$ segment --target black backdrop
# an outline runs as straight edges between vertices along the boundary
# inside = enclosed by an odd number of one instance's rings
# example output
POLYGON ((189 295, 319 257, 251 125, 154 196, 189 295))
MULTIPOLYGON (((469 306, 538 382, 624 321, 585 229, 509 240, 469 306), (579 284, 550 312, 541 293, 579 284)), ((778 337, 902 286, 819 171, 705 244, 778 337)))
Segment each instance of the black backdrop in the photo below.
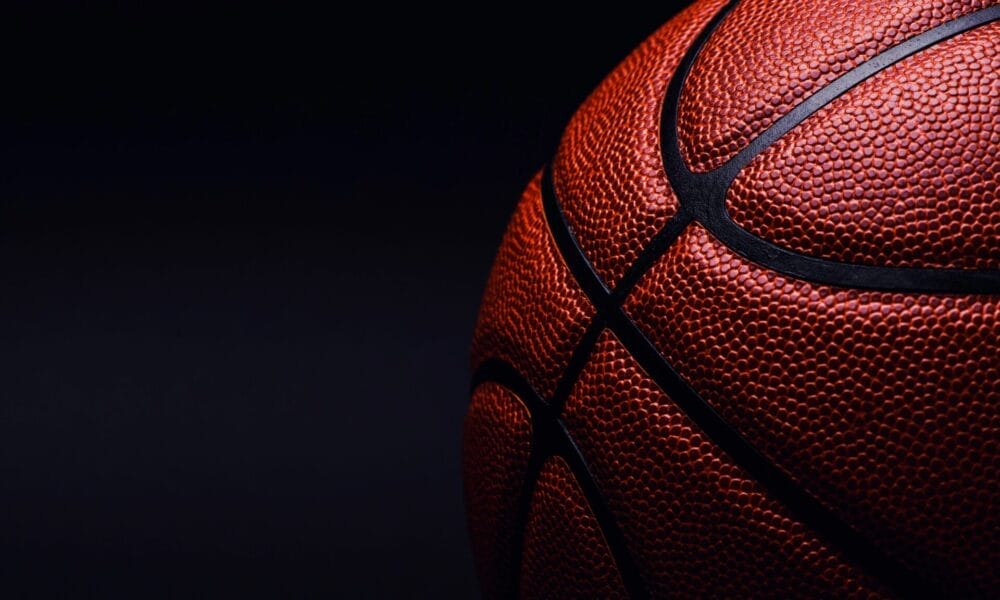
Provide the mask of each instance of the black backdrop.
POLYGON ((360 17, 246 5, 211 12, 174 6, 96 14, 55 11, 12 21, 20 35, 8 42, 0 132, 0 576, 3 596, 368 596, 468 597, 476 595, 460 488, 460 435, 467 390, 467 350, 480 294, 504 225, 524 184, 550 156, 574 107, 627 52, 676 10, 671 3, 590 12, 497 6, 487 18, 436 9, 368 7, 360 17))

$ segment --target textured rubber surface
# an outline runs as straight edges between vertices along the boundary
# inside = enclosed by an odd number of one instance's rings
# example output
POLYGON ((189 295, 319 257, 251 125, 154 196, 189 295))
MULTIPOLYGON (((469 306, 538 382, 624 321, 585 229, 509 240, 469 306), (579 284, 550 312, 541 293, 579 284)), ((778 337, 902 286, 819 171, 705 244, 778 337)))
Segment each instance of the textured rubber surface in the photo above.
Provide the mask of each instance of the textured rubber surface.
POLYGON ((480 386, 474 391, 465 420, 463 449, 465 498, 468 512, 470 535, 476 548, 475 561, 481 588, 492 597, 505 587, 503 579, 513 570, 512 559, 516 554, 512 545, 515 535, 519 493, 524 485, 529 458, 532 429, 527 409, 515 395, 497 384, 489 382, 480 386))
POLYGON ((880 265, 1000 269, 1000 198, 995 187, 1000 178, 1000 60, 1000 23, 994 23, 941 43, 870 78, 802 123, 746 167, 730 189, 726 205, 734 221, 745 229, 779 245, 807 254, 853 263, 880 265))
POLYGON ((682 152, 692 171, 703 172, 719 167, 795 105, 839 76, 885 50, 933 27, 994 3, 977 0, 769 0, 742 2, 735 8, 701 52, 681 97, 678 126, 682 152))
POLYGON ((562 458, 552 457, 545 463, 539 476, 526 527, 524 552, 520 586, 520 596, 528 598, 606 598, 610 600, 627 597, 615 564, 594 516, 589 509, 569 468, 562 458))
POLYGON ((709 20, 725 2, 721 0, 695 3, 657 31, 628 57, 586 100, 568 124, 553 165, 557 192, 570 223, 579 236, 580 242, 603 279, 613 286, 651 238, 676 211, 678 203, 663 170, 660 152, 660 115, 666 86, 687 48, 709 20))
POLYGON ((653 382, 610 330, 604 332, 564 409, 567 426, 580 447, 639 561, 640 569, 654 596, 767 597, 779 588, 787 597, 816 597, 832 591, 837 597, 863 597, 879 586, 852 567, 803 526, 703 434, 653 382))
POLYGON ((510 363, 544 395, 552 392, 585 328, 595 311, 567 269, 548 233, 542 210, 538 176, 527 187, 507 229, 487 284, 475 329, 472 353, 474 370, 484 359, 497 358, 510 363))
POLYGON ((914 295, 839 290, 786 279, 749 264, 714 240, 699 225, 692 225, 644 278, 626 302, 625 309, 683 377, 758 450, 788 471, 799 484, 834 508, 844 520, 864 532, 889 555, 936 580, 947 579, 951 590, 983 594, 996 582, 992 567, 1000 563, 996 503, 1000 495, 1000 456, 992 448, 1000 431, 1000 302, 997 298, 914 295))
MULTIPOLYGON (((997 217, 997 56, 999 6, 957 1, 792 3, 781 0, 746 0, 736 3, 699 2, 658 32, 601 85, 570 125, 551 169, 529 185, 501 247, 482 306, 473 344, 473 392, 503 388, 519 396, 532 422, 523 485, 509 493, 517 505, 511 537, 472 533, 481 572, 507 574, 503 581, 484 580, 486 597, 656 596, 999 597, 1000 575, 1000 280, 997 217), (754 59, 767 67, 763 73, 735 73, 740 61, 754 59)), ((470 524, 499 522, 476 511, 511 514, 482 476, 492 456, 509 456, 488 433, 467 428, 465 453, 470 524)))

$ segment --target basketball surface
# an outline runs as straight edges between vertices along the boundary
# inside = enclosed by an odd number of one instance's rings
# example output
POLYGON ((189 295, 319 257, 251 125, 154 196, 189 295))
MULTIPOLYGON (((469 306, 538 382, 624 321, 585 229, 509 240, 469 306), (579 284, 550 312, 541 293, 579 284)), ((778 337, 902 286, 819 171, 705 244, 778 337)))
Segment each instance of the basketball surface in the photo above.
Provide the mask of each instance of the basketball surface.
POLYGON ((488 282, 474 335, 472 388, 463 441, 467 512, 478 574, 485 597, 1000 597, 1000 197, 1000 4, 965 0, 699 0, 651 36, 598 87, 573 117, 552 160, 526 188, 503 240, 488 282))

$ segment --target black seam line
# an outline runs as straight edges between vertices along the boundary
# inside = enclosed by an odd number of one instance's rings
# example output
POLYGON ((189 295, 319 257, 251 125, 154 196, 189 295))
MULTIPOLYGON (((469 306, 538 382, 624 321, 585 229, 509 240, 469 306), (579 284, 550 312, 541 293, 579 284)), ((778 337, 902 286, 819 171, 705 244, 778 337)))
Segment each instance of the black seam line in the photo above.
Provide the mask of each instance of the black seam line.
POLYGON ((541 187, 543 211, 551 233, 566 266, 597 311, 597 318, 621 304, 629 292, 658 257, 660 253, 665 252, 693 219, 691 213, 681 208, 650 241, 645 250, 630 267, 614 290, 610 291, 602 278, 584 254, 579 244, 578 239, 562 208, 555 190, 552 165, 544 168, 541 187), (571 261, 567 253, 568 248, 577 248, 582 259, 571 261), (657 249, 658 255, 647 251, 651 248, 657 249))
MULTIPOLYGON (((718 239, 730 249, 751 261, 767 268, 798 279, 834 286, 885 291, 1000 295, 1000 270, 976 270, 903 267, 885 267, 848 263, 811 256, 781 247, 744 229, 733 221, 726 208, 726 196, 730 186, 744 166, 802 121, 866 79, 916 53, 942 41, 1000 18, 1000 6, 992 6, 942 24, 886 50, 841 76, 796 106, 762 133, 737 155, 720 167, 707 173, 692 173, 681 156, 677 133, 678 106, 683 85, 708 35, 690 48, 668 86, 661 118, 661 151, 667 177, 682 207, 687 210, 718 239)), ((642 265, 651 265, 662 253, 662 248, 647 248, 639 257, 642 265)), ((632 285, 642 275, 639 271, 629 280, 632 285)))
MULTIPOLYGON (((543 212, 550 232, 558 248, 562 248, 577 245, 575 232, 563 213, 560 203, 556 200, 552 165, 544 167, 541 185, 543 212)), ((603 280, 589 261, 570 260, 564 252, 562 258, 578 284, 594 305, 599 314, 608 308, 608 303, 611 293, 603 280)))
POLYGON ((489 359, 481 364, 473 374, 471 387, 473 391, 482 383, 493 382, 514 393, 528 409, 532 427, 532 447, 525 480, 518 506, 512 542, 511 572, 506 579, 510 586, 507 591, 510 597, 516 597, 523 553, 524 537, 531 501, 542 466, 550 456, 561 456, 572 471, 612 555, 625 588, 630 598, 645 599, 649 596, 629 551, 624 536, 600 491, 584 458, 559 415, 512 365, 498 359, 489 359))
MULTIPOLYGON (((490 359, 482 363, 472 375, 470 389, 470 395, 482 384, 489 382, 499 385, 515 395, 527 409, 531 426, 529 458, 525 470, 524 480, 514 511, 510 545, 511 554, 506 567, 507 571, 499 577, 502 588, 500 597, 517 599, 525 533, 531 502, 542 465, 552 453, 550 441, 538 424, 545 421, 544 415, 549 414, 549 407, 525 378, 519 374, 513 366, 498 359, 490 359)), ((498 548, 497 556, 503 556, 498 548)))
MULTIPOLYGON (((673 243, 683 230, 696 216, 696 212, 680 201, 680 193, 673 189, 680 205, 677 212, 647 244, 616 286, 614 292, 615 305, 620 305, 645 273, 673 243)), ((667 149, 667 137, 673 138, 671 147, 679 151, 676 139, 676 115, 671 123, 663 118, 669 106, 676 113, 676 102, 671 102, 671 98, 679 99, 681 86, 700 50, 740 0, 732 0, 719 10, 698 34, 679 63, 668 84, 667 92, 663 102, 660 127, 661 153, 667 149), (674 90, 673 97, 670 90, 674 90)))
POLYGON ((569 465, 582 492, 598 524, 599 529, 609 549, 629 598, 645 599, 649 596, 634 560, 627 551, 627 542, 579 449, 562 420, 557 418, 555 423, 562 435, 558 438, 560 446, 556 451, 569 465))
POLYGON ((668 249, 694 219, 692 212, 681 207, 657 233, 650 241, 645 249, 625 273, 612 293, 612 299, 615 306, 621 305, 634 287, 642 277, 668 249))
POLYGON ((787 473, 763 455, 734 429, 677 373, 645 335, 621 309, 616 309, 614 315, 609 318, 609 327, 628 349, 643 369, 682 411, 720 448, 804 524, 868 573, 904 597, 922 597, 929 593, 937 597, 935 588, 886 555, 877 547, 796 483, 787 473))
MULTIPOLYGON (((737 446, 744 444, 761 462, 748 470, 770 489, 786 487, 786 493, 801 496, 799 509, 806 508, 808 513, 797 512, 806 523, 839 546, 855 547, 855 558, 868 556, 878 566, 891 568, 897 566, 882 556, 878 550, 849 527, 838 523, 836 517, 788 478, 786 474, 761 455, 723 420, 672 368, 643 334, 619 307, 629 292, 644 274, 669 247, 692 220, 705 221, 712 203, 684 201, 672 178, 671 183, 681 202, 679 210, 647 245, 613 291, 609 291, 603 280, 583 254, 555 196, 550 169, 546 169, 543 189, 548 227, 573 275, 597 309, 597 313, 577 346, 557 387, 552 403, 547 404, 537 393, 510 365, 496 361, 486 361, 473 377, 473 388, 487 379, 507 387, 525 401, 531 413, 533 441, 526 482, 523 490, 515 536, 514 577, 509 578, 513 587, 511 596, 516 594, 525 525, 537 477, 545 458, 554 454, 562 455, 573 470, 611 550, 630 596, 645 597, 646 593, 640 576, 627 550, 624 539, 579 450, 558 414, 589 357, 610 313, 611 328, 659 386, 672 396, 677 394, 683 397, 687 408, 678 404, 688 414, 693 411, 701 416, 701 421, 691 418, 707 433, 714 431, 737 446), (551 429, 553 425, 558 435, 545 434, 544 429, 551 429), (818 527, 808 521, 815 519, 823 521, 818 527), (562 448, 553 447, 553 440, 558 440, 562 448), (577 252, 581 261, 570 260, 577 252), (832 520, 824 520, 824 515, 832 516, 832 520), (576 252, 566 252, 571 246, 576 252)), ((827 263, 856 270, 858 266, 812 258, 782 249, 743 230, 731 220, 725 209, 725 189, 715 203, 721 219, 708 228, 734 250, 755 261, 787 274, 795 276, 796 261, 827 263), (734 240, 741 238, 743 244, 765 252, 753 252, 749 255, 733 247, 734 240), (767 259, 792 264, 772 265, 764 263, 767 259)), ((676 151, 676 159, 680 159, 676 136, 676 110, 680 89, 699 51, 714 30, 737 2, 733 1, 721 10, 700 34, 684 58, 670 83, 664 103, 662 123, 669 123, 671 127, 661 128, 665 169, 672 150, 676 151)), ((796 111, 805 112, 806 108, 801 105, 773 125, 730 162, 744 161, 721 187, 727 188, 742 167, 753 158, 752 147, 758 153, 819 108, 855 85, 870 74, 861 77, 825 102, 800 116, 796 111), (765 137, 773 130, 777 132, 772 139, 765 137), (793 122, 792 115, 799 115, 799 121, 793 122), (782 131, 774 128, 779 126, 788 127, 782 131)), ((904 277, 900 287, 923 291, 940 291, 937 281, 920 281, 921 272, 944 273, 950 278, 956 274, 966 278, 971 274, 973 292, 980 291, 976 278, 982 273, 953 270, 888 269, 861 267, 861 271, 905 271, 917 274, 917 282, 904 277)), ((993 10, 988 9, 948 23, 912 39, 916 40, 947 27, 952 31, 935 39, 926 38, 925 47, 980 24, 996 19, 997 14, 975 17, 993 10), (966 27, 963 22, 970 18, 979 18, 980 22, 966 27)), ((899 591, 920 596, 931 588, 910 573, 882 575, 899 591)), ((683 160, 676 160, 683 171, 702 184, 714 183, 719 188, 720 171, 696 175, 688 172, 683 160)), ((879 280, 879 274, 866 273, 859 281, 850 281, 851 287, 872 287, 870 279, 879 280)), ((904 55, 873 70, 871 75, 922 48, 913 47, 904 55)), ((888 60, 891 54, 884 53, 855 69, 861 69, 868 65, 877 66, 876 60, 888 60)), ((850 76, 853 70, 814 95, 810 100, 850 76)), ((838 284, 833 280, 844 273, 834 272, 820 282, 838 284)), ((986 272, 986 290, 997 287, 990 277, 993 272, 986 272)), ((709 199, 711 194, 694 194, 694 198, 709 199)), ((953 291, 966 291, 962 283, 953 291)), ((733 452, 719 444, 731 457, 733 452)), ((903 47, 908 41, 887 52, 903 47)))
POLYGON ((734 176, 756 156, 807 118, 835 99, 870 77, 916 53, 952 37, 1000 18, 1000 4, 973 12, 943 23, 887 49, 835 79, 824 87, 804 100, 775 122, 752 141, 746 147, 719 169, 734 176))
POLYGON ((598 313, 593 317, 571 356, 560 380, 557 385, 549 405, 556 414, 560 413, 573 388, 579 376, 589 359, 594 347, 606 325, 602 314, 598 313))
MULTIPOLYGON (((735 429, 680 376, 655 346, 618 305, 609 301, 610 296, 598 282, 586 281, 580 283, 585 292, 599 294, 591 299, 594 304, 602 307, 600 315, 603 321, 656 384, 711 440, 806 525, 855 563, 904 597, 916 597, 934 588, 888 556, 792 480, 787 473, 763 455, 735 429)), ((543 185, 543 206, 559 251, 572 273, 598 277, 571 230, 551 185, 543 185)), ((665 238, 661 243, 669 246, 674 240, 665 238)), ((684 229, 673 227, 678 236, 684 229)))

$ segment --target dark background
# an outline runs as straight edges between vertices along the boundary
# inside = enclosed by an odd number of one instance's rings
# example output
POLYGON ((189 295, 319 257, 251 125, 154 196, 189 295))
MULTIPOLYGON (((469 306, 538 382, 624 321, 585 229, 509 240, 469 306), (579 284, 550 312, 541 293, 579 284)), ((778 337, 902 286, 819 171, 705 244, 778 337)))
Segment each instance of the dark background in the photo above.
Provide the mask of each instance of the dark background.
POLYGON ((62 10, 11 22, 19 35, 6 41, 0 140, 0 582, 3 596, 349 596, 474 597, 475 581, 464 523, 460 475, 460 434, 467 393, 467 352, 478 302, 501 232, 525 182, 549 159, 574 108, 616 63, 676 10, 670 2, 655 7, 587 12, 504 5, 485 9, 488 18, 436 9, 370 7, 359 17, 243 4, 215 12, 177 6, 85 14, 62 10))

